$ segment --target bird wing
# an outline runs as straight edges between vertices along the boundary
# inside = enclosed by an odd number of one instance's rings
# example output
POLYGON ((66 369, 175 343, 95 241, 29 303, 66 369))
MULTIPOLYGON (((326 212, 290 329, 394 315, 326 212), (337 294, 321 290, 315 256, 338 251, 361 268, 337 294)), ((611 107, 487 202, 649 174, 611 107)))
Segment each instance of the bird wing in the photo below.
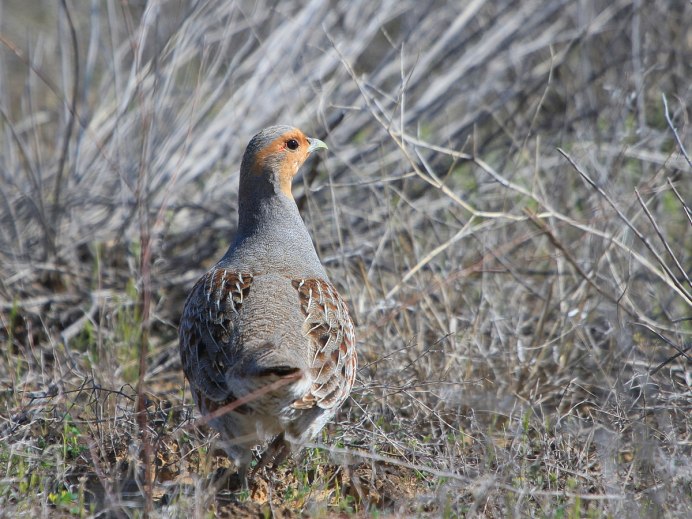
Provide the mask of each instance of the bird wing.
POLYGON ((319 279, 293 279, 292 284, 298 293, 302 312, 305 317, 303 332, 312 344, 313 359, 311 368, 312 385, 307 394, 293 403, 295 409, 307 409, 316 406, 325 409, 332 409, 340 406, 348 396, 355 380, 357 361, 354 326, 345 303, 336 290, 329 282, 319 279))
MULTIPOLYGON (((241 273, 222 268, 213 268, 198 280, 187 299, 179 328, 179 338, 181 358, 184 372, 193 390, 192 392, 201 410, 212 411, 237 399, 229 388, 225 375, 233 360, 234 353, 233 348, 238 330, 237 321, 240 310, 251 289, 253 277, 250 273, 241 273)), ((243 413, 243 405, 235 411, 243 413)))

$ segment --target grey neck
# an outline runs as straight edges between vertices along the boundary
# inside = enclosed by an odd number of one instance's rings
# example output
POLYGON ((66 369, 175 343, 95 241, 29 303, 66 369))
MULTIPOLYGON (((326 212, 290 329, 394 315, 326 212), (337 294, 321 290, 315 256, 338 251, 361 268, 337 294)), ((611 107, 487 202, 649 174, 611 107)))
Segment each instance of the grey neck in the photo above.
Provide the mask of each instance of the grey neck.
POLYGON ((236 238, 220 262, 220 266, 252 271, 253 274, 268 273, 279 273, 294 277, 318 277, 328 279, 315 250, 310 236, 300 215, 294 200, 281 192, 266 196, 240 196, 239 223, 236 238))

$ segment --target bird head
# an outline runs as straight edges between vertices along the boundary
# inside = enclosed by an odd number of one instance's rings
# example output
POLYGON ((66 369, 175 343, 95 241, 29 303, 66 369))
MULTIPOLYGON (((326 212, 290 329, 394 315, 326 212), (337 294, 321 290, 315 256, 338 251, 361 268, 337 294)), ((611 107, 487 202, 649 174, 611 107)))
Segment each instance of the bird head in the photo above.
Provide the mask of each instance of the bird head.
POLYGON ((292 198, 291 186, 294 177, 301 166, 312 152, 321 148, 327 149, 326 144, 317 138, 308 138, 301 130, 288 126, 272 126, 261 131, 252 138, 243 156, 240 173, 240 185, 241 197, 246 193, 255 193, 266 192, 266 188, 270 188, 269 194, 278 194, 279 191, 292 198))

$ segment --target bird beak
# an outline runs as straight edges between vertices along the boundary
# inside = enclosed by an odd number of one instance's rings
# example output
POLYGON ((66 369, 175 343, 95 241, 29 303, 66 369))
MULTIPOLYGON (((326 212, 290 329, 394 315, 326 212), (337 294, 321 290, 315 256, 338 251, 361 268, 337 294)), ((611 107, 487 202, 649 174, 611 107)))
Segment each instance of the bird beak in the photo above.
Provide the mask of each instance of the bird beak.
POLYGON ((312 153, 314 151, 321 148, 326 149, 328 149, 327 145, 322 141, 318 139, 314 138, 308 138, 309 147, 308 148, 308 153, 312 153))

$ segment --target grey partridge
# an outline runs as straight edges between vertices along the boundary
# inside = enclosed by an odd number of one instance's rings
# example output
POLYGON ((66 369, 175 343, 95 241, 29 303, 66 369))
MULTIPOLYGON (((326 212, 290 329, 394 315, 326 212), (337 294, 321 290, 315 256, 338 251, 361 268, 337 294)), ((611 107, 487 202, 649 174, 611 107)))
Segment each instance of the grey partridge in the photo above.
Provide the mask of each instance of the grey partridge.
POLYGON ((291 191, 292 180, 311 152, 327 146, 320 140, 306 137, 301 130, 288 126, 272 126, 261 131, 251 139, 242 159, 239 184, 239 218, 237 235, 222 259, 197 281, 186 301, 179 328, 180 354, 193 399, 201 413, 220 434, 222 444, 244 481, 252 458, 252 448, 266 441, 270 442, 254 471, 272 461, 276 464, 319 432, 348 397, 354 382, 357 364, 354 327, 346 305, 330 281, 319 259, 307 229, 300 215, 291 191))

